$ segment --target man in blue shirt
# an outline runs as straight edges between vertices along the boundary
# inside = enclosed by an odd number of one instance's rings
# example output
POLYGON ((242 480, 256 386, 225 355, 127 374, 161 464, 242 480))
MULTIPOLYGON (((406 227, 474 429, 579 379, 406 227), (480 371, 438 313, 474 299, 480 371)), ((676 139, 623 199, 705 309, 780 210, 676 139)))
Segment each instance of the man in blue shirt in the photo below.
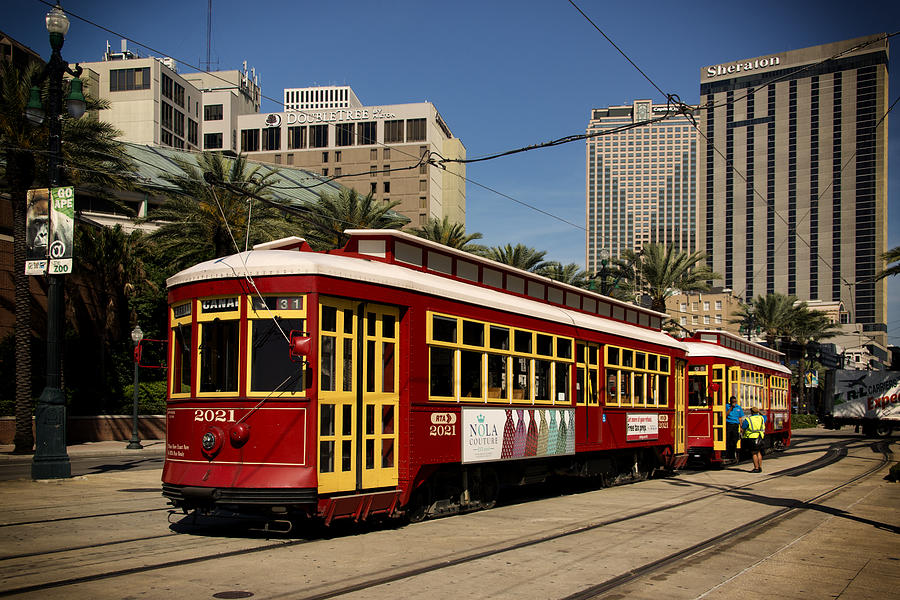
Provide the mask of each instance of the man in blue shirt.
POLYGON ((736 446, 740 435, 740 426, 744 416, 744 412, 735 396, 730 396, 729 404, 726 408, 726 458, 737 460, 736 446))

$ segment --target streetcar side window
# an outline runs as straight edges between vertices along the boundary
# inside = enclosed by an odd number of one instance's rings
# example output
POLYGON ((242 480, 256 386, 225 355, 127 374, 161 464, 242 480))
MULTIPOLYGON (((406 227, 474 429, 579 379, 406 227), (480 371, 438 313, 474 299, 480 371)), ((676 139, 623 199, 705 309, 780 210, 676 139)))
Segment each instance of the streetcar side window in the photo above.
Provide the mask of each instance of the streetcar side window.
MULTIPOLYGON (((628 407, 633 406, 659 407, 668 405, 669 357, 631 349, 606 346, 607 381, 606 399, 607 405, 628 407)), ((699 398, 699 393, 693 395, 699 398)))
POLYGON ((455 397, 454 388, 454 374, 455 370, 454 359, 454 350, 448 348, 438 347, 430 347, 430 396, 437 397, 451 398, 455 397))
POLYGON ((171 338, 171 361, 172 369, 171 392, 173 396, 190 394, 193 379, 192 360, 192 342, 193 338, 192 331, 193 301, 189 301, 184 303, 172 305, 170 314, 172 326, 170 334, 171 338))

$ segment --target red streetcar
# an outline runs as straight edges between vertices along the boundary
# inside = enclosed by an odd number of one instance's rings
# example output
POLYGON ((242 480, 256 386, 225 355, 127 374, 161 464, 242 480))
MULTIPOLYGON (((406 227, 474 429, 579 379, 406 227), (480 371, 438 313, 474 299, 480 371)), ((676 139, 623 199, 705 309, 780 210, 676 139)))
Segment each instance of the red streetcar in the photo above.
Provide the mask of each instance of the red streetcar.
POLYGON ((751 407, 756 407, 766 418, 765 440, 767 448, 782 449, 789 446, 791 438, 790 407, 790 370, 780 362, 784 354, 724 331, 696 331, 691 337, 684 340, 688 353, 688 385, 687 442, 689 458, 711 464, 721 464, 726 455, 726 408, 731 396, 735 396, 748 416, 751 407))
POLYGON ((539 481, 554 473, 602 478, 605 483, 640 478, 685 457, 686 346, 661 331, 664 315, 396 231, 358 230, 343 249, 319 254, 298 237, 265 244, 250 251, 196 265, 169 278, 169 390, 163 492, 175 506, 187 510, 253 513, 275 520, 306 516, 325 520, 407 515, 411 519, 493 506, 500 486, 539 481))

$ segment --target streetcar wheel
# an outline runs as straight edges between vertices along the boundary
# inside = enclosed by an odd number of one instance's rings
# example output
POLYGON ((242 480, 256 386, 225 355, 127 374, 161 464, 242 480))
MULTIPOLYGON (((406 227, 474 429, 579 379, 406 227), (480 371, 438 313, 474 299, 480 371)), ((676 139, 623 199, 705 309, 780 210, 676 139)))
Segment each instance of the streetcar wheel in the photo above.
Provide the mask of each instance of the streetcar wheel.
POLYGON ((426 519, 428 514, 428 510, 431 504, 430 492, 427 485, 422 485, 413 492, 406 508, 406 515, 409 522, 414 523, 420 522, 426 519))
POLYGON ((499 494, 499 479, 494 469, 490 468, 482 468, 481 478, 480 503, 483 509, 488 509, 493 508, 496 504, 499 494))

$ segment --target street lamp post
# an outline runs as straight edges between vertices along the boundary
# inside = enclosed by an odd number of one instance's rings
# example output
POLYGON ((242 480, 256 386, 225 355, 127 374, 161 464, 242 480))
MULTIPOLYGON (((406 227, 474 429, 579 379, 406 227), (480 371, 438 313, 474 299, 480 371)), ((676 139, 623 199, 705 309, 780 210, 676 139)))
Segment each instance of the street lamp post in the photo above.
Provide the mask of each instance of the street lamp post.
MULTIPOLYGON (((65 397, 61 389, 61 365, 62 351, 61 344, 63 324, 63 275, 49 274, 49 286, 47 298, 48 323, 47 328, 47 364, 46 385, 38 401, 35 418, 35 452, 32 465, 32 479, 64 478, 71 476, 71 466, 66 448, 66 416, 65 397)), ((85 110, 85 102, 79 77, 82 70, 76 65, 75 70, 70 70, 66 61, 62 59, 60 52, 70 22, 58 4, 47 14, 45 19, 52 49, 50 60, 41 75, 41 80, 48 78, 48 108, 47 112, 49 135, 49 185, 51 189, 60 186, 62 87, 64 73, 73 75, 70 93, 67 99, 67 107, 71 117, 80 118, 85 110)), ((38 86, 33 86, 25 115, 32 123, 40 124, 44 118, 38 86)))
POLYGON ((143 447, 140 442, 138 430, 138 410, 139 388, 140 343, 143 337, 143 332, 138 324, 131 332, 131 337, 134 343, 134 383, 133 406, 133 427, 132 436, 126 449, 142 449, 143 447))
POLYGON ((599 250, 599 255, 601 263, 600 278, 601 276, 601 294, 607 295, 608 291, 608 266, 610 253, 608 249, 603 248, 599 250))

